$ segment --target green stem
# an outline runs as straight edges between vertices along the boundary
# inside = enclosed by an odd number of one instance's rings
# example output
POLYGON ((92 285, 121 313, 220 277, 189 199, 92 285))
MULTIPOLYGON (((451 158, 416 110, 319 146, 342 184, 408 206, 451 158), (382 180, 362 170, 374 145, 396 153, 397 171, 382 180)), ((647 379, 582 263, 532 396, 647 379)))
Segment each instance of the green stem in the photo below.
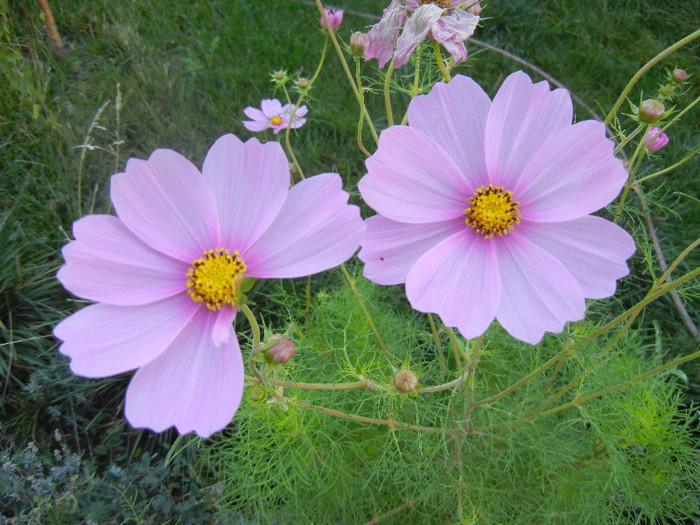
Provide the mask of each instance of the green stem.
POLYGON ((342 50, 338 42, 327 15, 320 0, 316 0, 317 7, 321 15, 324 19, 327 29, 340 60, 342 66, 357 100, 365 115, 365 118, 368 126, 376 143, 378 143, 378 135, 375 129, 372 121, 365 107, 362 102, 362 96, 354 80, 346 61, 342 50))
POLYGON ((573 350, 567 345, 561 352, 551 358, 540 367, 510 386, 498 393, 488 398, 483 399, 476 402, 476 405, 484 405, 489 404, 502 398, 516 390, 539 375, 562 359, 573 350))
POLYGON ((385 77, 384 88, 384 95, 387 117, 388 126, 393 126, 393 115, 391 105, 390 92, 390 88, 391 78, 393 71, 394 58, 392 58, 385 77))
POLYGON ((698 149, 694 149, 691 153, 679 161, 672 165, 664 169, 639 179, 634 182, 633 185, 634 186, 641 184, 641 183, 667 173, 673 170, 695 157, 698 153, 698 149))
POLYGON ((434 340, 436 344, 436 348, 443 372, 447 371, 445 358, 444 358, 442 346, 440 342, 439 335, 437 330, 431 313, 427 313, 428 318, 434 340))
POLYGON ((360 57, 355 57, 356 69, 356 80, 361 95, 360 100, 360 113, 358 125, 357 140, 360 149, 367 157, 371 156, 370 152, 364 147, 362 139, 363 124, 365 115, 364 91, 362 87, 360 57))
POLYGON ((623 90, 620 96, 611 110, 605 120, 605 125, 609 125, 617 112, 632 89, 643 75, 656 64, 663 59, 685 45, 700 37, 700 28, 694 32, 667 48, 649 61, 635 74, 623 90))
POLYGON ((369 324, 370 328, 374 334, 383 353, 389 362, 392 362, 381 337, 372 319, 370 314, 355 285, 354 279, 351 277, 344 264, 341 264, 341 269, 347 281, 350 286, 357 301, 362 310, 365 317, 369 324))
POLYGON ((629 142, 637 136, 640 131, 644 128, 644 124, 639 124, 636 129, 619 144, 614 150, 613 155, 617 155, 629 142))
MULTIPOLYGON (((448 332, 450 338, 451 346, 458 370, 462 370, 462 366, 461 362, 460 355, 465 356, 464 351, 460 344, 454 331, 451 327, 446 327, 446 331, 448 332)), ((466 362, 466 355, 465 360, 466 362)))
POLYGON ((440 70, 446 82, 450 82, 451 78, 449 73, 445 67, 445 65, 441 55, 439 43, 437 41, 433 41, 433 46, 437 63, 440 70))
POLYGON ((538 417, 544 417, 561 411, 574 406, 578 406, 588 401, 616 391, 621 390, 655 375, 666 370, 700 357, 700 351, 699 351, 674 360, 656 368, 646 373, 608 389, 584 396, 558 406, 544 412, 539 412, 527 416, 526 419, 531 421, 538 417))

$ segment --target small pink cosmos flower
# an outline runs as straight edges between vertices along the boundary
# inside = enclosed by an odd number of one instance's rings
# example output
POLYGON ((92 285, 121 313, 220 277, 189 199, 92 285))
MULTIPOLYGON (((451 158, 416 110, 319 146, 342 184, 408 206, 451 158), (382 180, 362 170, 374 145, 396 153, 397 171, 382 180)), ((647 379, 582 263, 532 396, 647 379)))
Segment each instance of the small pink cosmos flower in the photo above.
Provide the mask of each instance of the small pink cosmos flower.
POLYGON ((193 431, 205 438, 229 424, 241 401, 244 383, 244 365, 232 323, 238 311, 242 282, 247 278, 291 278, 309 275, 334 267, 351 257, 358 246, 365 227, 356 206, 347 205, 348 194, 342 190, 340 176, 331 172, 308 178, 289 189, 289 170, 286 157, 278 142, 263 144, 254 139, 244 143, 231 134, 219 138, 208 152, 201 172, 183 156, 169 149, 157 149, 148 160, 130 159, 124 172, 111 177, 111 196, 117 215, 89 215, 75 222, 73 230, 76 239, 62 249, 66 262, 56 276, 74 295, 97 302, 78 311, 54 327, 54 335, 62 341, 60 352, 71 358, 70 367, 75 374, 92 378, 106 377, 137 369, 126 391, 125 416, 134 427, 144 427, 160 432, 174 425, 181 434, 193 431))
POLYGON ((650 152, 654 152, 659 150, 667 145, 669 141, 668 137, 665 133, 661 133, 661 129, 655 126, 651 126, 644 140, 644 145, 646 149, 650 152))
MULTIPOLYGON (((323 8, 327 16, 333 31, 336 31, 341 24, 343 19, 343 10, 334 10, 323 8)), ((320 18, 320 22, 322 29, 327 30, 325 19, 322 15, 320 18)))
POLYGON ((395 69, 405 65, 416 48, 426 37, 436 41, 448 51, 455 61, 467 61, 467 51, 463 42, 472 35, 478 24, 480 8, 479 3, 471 0, 392 0, 391 4, 385 9, 380 21, 371 28, 368 34, 368 43, 365 49, 365 60, 377 58, 380 69, 393 57, 395 69), (404 29, 399 36, 401 25, 404 29))
POLYGON ((293 111, 294 107, 290 104, 282 105, 280 101, 276 99, 265 99, 261 101, 261 109, 250 107, 246 107, 244 110, 245 115, 253 120, 242 122, 248 131, 259 132, 272 127, 275 134, 288 127, 293 128, 300 128, 306 121, 304 117, 308 111, 307 105, 303 105, 293 111))
POLYGON ((408 107, 408 126, 392 126, 381 133, 377 151, 366 162, 368 173, 358 183, 363 199, 380 214, 367 219, 367 231, 359 256, 365 263, 364 275, 375 283, 387 285, 405 283, 407 297, 415 310, 438 313, 446 325, 457 327, 466 339, 481 336, 495 318, 513 336, 534 345, 548 332, 560 332, 566 322, 584 318, 585 298, 603 298, 614 294, 617 279, 629 273, 626 261, 636 249, 631 236, 614 223, 590 214, 614 200, 628 177, 620 161, 613 156, 614 143, 606 138, 604 124, 590 120, 572 124, 573 109, 569 93, 563 89, 550 90, 546 81, 534 84, 524 72, 509 74, 493 100, 470 78, 457 75, 449 84, 437 83, 429 94, 416 97, 408 107))

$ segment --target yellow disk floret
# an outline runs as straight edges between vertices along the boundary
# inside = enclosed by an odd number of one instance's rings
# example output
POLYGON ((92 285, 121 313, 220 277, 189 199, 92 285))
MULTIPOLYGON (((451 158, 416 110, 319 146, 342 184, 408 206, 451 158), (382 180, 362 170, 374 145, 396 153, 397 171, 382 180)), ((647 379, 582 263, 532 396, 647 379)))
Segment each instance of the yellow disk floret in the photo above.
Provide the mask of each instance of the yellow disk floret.
POLYGON ((467 214, 465 222, 468 226, 475 228, 477 233, 482 234, 487 240, 495 235, 502 236, 506 234, 512 229, 514 224, 520 223, 520 214, 518 208, 519 202, 513 200, 512 191, 504 191, 504 187, 490 184, 487 188, 482 185, 468 201, 471 206, 463 211, 467 214))
POLYGON ((238 295, 247 267, 236 250, 231 256, 228 250, 220 248, 216 250, 206 250, 203 257, 192 262, 192 266, 186 274, 187 280, 188 294, 195 303, 204 302, 210 310, 219 310, 225 304, 238 305, 238 295))
POLYGON ((277 116, 275 116, 270 119, 270 123, 274 125, 278 125, 282 124, 283 121, 281 117, 277 116))

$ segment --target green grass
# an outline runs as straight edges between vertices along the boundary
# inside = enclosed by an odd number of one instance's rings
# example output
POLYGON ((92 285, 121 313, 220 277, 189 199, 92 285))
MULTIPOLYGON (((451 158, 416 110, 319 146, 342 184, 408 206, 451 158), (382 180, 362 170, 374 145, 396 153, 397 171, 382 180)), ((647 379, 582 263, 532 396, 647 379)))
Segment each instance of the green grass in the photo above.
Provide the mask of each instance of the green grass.
MULTIPOLYGON (((154 148, 174 148, 199 165, 214 139, 229 131, 245 139, 253 135, 242 126, 243 109, 273 95, 269 73, 281 69, 311 77, 317 64, 323 41, 314 4, 294 1, 157 2, 89 0, 51 1, 60 33, 70 48, 62 61, 52 55, 34 2, 0 0, 0 330, 0 439, 4 447, 22 447, 31 439, 43 441, 57 428, 73 437, 71 447, 107 464, 113 461, 126 464, 142 450, 164 452, 172 441, 173 433, 155 436, 126 429, 121 420, 124 379, 97 382, 72 378, 51 334, 52 325, 81 306, 53 278, 62 263, 60 249, 70 237, 71 222, 86 213, 109 213, 109 179, 131 157, 146 158, 154 148), (107 429, 113 432, 109 441, 125 448, 119 458, 99 451, 107 429)), ((483 11, 488 17, 474 36, 533 63, 558 80, 600 115, 609 109, 631 76, 651 57, 700 26, 698 2, 545 0, 495 0, 483 11)), ((352 194, 365 166, 355 143, 356 103, 332 48, 308 104, 311 108, 307 125, 292 135, 293 145, 306 174, 338 170, 352 194)), ((700 188, 700 171, 696 160, 644 186, 652 195, 650 216, 669 262, 695 239, 700 223, 697 200, 700 188)), ((697 339, 691 338, 670 298, 665 297, 649 307, 637 325, 651 354, 670 358, 697 350, 697 339)), ((471 75, 492 95, 508 73, 524 66, 496 52, 469 43, 472 59, 456 71, 471 75)), ((700 47, 697 41, 654 68, 631 94, 634 102, 652 95, 668 70, 681 66, 698 79, 700 47)), ((671 131, 671 144, 653 159, 646 172, 677 162, 699 138, 697 109, 671 131)), ((378 0, 349 0, 339 36, 347 41, 351 32, 371 25, 386 4, 378 0)), ((621 282, 618 300, 626 307, 643 297, 651 281, 643 256, 637 255, 632 263, 636 276, 621 282)), ((700 365, 691 362, 684 369, 689 379, 688 395, 700 397, 700 365)), ((696 324, 700 323, 696 289, 687 288, 686 307, 696 324)), ((698 250, 680 265, 679 275, 700 265, 698 250)), ((697 84, 678 100, 681 107, 698 97, 697 84)), ((604 315, 616 308, 612 302, 593 307, 604 315)), ((584 106, 575 106, 578 120, 592 117, 584 106)), ((333 276, 313 281, 316 290, 338 278, 333 276)), ((369 103, 374 115, 379 115, 383 104, 378 100, 369 103)), ((628 226, 642 232, 641 221, 629 219, 628 226)), ((273 312, 277 306, 272 299, 263 306, 273 312)))

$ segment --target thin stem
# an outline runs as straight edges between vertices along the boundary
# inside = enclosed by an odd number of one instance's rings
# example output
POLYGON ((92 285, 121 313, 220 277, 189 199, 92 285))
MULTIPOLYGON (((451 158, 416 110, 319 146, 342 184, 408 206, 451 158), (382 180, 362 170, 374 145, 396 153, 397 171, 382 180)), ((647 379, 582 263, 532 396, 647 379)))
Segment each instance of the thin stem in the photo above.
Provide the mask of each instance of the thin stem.
POLYGON ((632 89, 643 75, 656 64, 663 59, 685 45, 700 37, 700 28, 692 33, 664 50, 649 61, 636 73, 624 88, 620 96, 604 121, 608 126, 632 89))
POLYGON ((411 506, 413 501, 408 500, 403 504, 396 508, 382 515, 377 517, 373 517, 366 525, 375 525, 379 522, 396 514, 411 506))
POLYGON ((444 62, 441 55, 439 43, 437 41, 433 41, 433 46, 437 63, 440 70, 446 82, 450 82, 451 78, 449 73, 445 66, 444 62))
POLYGON ((476 402, 476 405, 486 405, 502 398, 516 390, 542 373, 570 353, 573 350, 567 345, 561 352, 551 358, 539 368, 535 370, 515 383, 498 393, 488 398, 483 399, 476 402))
POLYGON ((360 113, 358 125, 357 140, 360 149, 367 157, 371 156, 370 152, 363 146, 362 135, 363 125, 365 116, 364 105, 364 90, 362 86, 361 75, 361 63, 359 57, 355 57, 356 69, 356 79, 360 94, 361 94, 360 101, 360 113))
POLYGON ((667 173, 677 168, 693 158, 698 154, 698 150, 696 148, 688 155, 679 161, 672 165, 666 168, 646 176, 637 180, 633 184, 634 187, 644 182, 659 176, 667 173))
POLYGON ((355 285, 354 279, 351 277, 344 264, 341 264, 341 268, 344 275, 354 294, 356 299, 364 314, 369 324, 371 329, 374 334, 383 353, 389 362, 391 362, 390 358, 382 339, 372 319, 370 314, 355 285))
POLYGON ((458 370, 462 370, 462 365, 460 357, 460 354, 463 355, 463 350, 458 340, 454 331, 451 327, 445 327, 448 333, 450 338, 451 346, 458 370))
POLYGON ((439 335, 437 330, 431 313, 427 313, 428 318, 434 340, 436 344, 436 348, 443 372, 447 371, 445 359, 443 353, 443 349, 440 340, 439 335))
POLYGON ((376 144, 378 141, 378 135, 375 129, 372 121, 368 113, 366 108, 362 102, 362 96, 354 80, 346 61, 342 50, 338 42, 327 15, 320 0, 316 0, 317 6, 321 15, 324 19, 326 27, 341 62, 342 66, 357 100, 364 113, 369 127, 376 144))
POLYGON ((354 414, 350 414, 336 410, 323 407, 302 402, 295 399, 287 399, 286 401, 291 405, 293 404, 298 406, 333 416, 369 424, 388 426, 392 428, 403 428, 419 432, 433 433, 452 434, 452 431, 439 427, 430 427, 414 425, 397 421, 393 419, 381 419, 371 418, 354 414))
MULTIPOLYGON (((591 338, 595 338, 625 320, 632 315, 636 316, 645 306, 672 290, 691 279, 700 275, 700 267, 665 285, 659 287, 657 291, 651 292, 643 299, 635 305, 605 325, 588 336, 591 338)), ((696 245, 700 240, 695 243, 696 245)))
POLYGON ((616 147, 612 155, 617 155, 631 140, 637 136, 640 131, 644 128, 644 124, 639 124, 636 129, 619 144, 616 147))
POLYGON ((621 390, 671 368, 700 357, 700 351, 698 351, 665 364, 654 369, 649 372, 642 374, 632 379, 610 388, 578 398, 549 410, 530 415, 525 419, 532 420, 538 417, 544 417, 561 411, 571 407, 580 405, 590 400, 598 398, 615 391, 621 390))
POLYGON ((393 126, 393 115, 391 105, 390 92, 390 88, 391 78, 393 71, 394 58, 392 58, 385 77, 384 88, 384 95, 387 117, 388 126, 393 126))

